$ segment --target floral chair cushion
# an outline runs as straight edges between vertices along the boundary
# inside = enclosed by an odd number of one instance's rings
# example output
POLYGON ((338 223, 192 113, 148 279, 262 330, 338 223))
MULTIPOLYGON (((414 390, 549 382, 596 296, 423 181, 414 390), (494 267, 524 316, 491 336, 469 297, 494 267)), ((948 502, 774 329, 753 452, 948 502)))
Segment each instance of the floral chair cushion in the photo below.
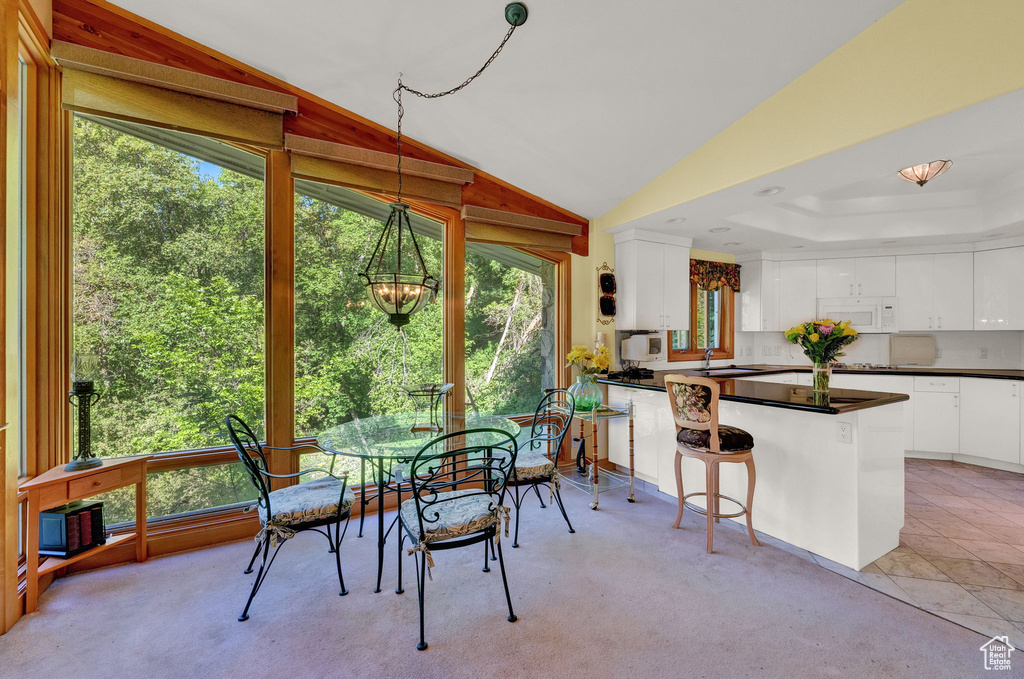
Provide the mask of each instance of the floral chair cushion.
POLYGON ((673 383, 672 388, 676 415, 683 420, 702 423, 711 421, 710 405, 712 398, 712 392, 709 387, 702 385, 673 383))
MULTIPOLYGON (((346 489, 343 501, 341 497, 342 481, 331 476, 275 490, 270 493, 270 504, 273 512, 272 523, 281 526, 292 526, 325 519, 335 518, 349 509, 354 502, 354 494, 350 488, 346 489)), ((265 507, 258 507, 261 523, 267 524, 266 511, 265 507)))
MULTIPOLYGON (((741 429, 727 425, 719 424, 718 429, 720 448, 721 452, 739 452, 749 450, 754 447, 753 437, 747 432, 741 429)), ((710 430, 702 430, 688 429, 684 427, 680 429, 677 435, 677 442, 689 447, 701 450, 710 450, 711 434, 710 430)))
MULTIPOLYGON (((550 476, 556 469, 556 464, 541 452, 542 448, 538 446, 537 450, 530 450, 528 445, 521 446, 517 455, 515 463, 515 476, 520 480, 525 480, 550 476)), ((495 457, 508 457, 500 451, 495 451, 495 457)))
POLYGON ((554 462, 544 455, 538 452, 523 451, 517 456, 515 466, 515 474, 518 479, 524 480, 542 477, 547 477, 554 473, 556 466, 554 462))
MULTIPOLYGON (((438 493, 436 504, 426 505, 423 510, 423 527, 425 534, 422 538, 422 543, 428 543, 457 538, 473 534, 497 523, 499 518, 497 503, 493 496, 482 494, 479 489, 464 489, 438 493)), ((415 544, 421 542, 419 533, 420 527, 415 499, 409 499, 402 503, 400 513, 402 523, 415 544)))

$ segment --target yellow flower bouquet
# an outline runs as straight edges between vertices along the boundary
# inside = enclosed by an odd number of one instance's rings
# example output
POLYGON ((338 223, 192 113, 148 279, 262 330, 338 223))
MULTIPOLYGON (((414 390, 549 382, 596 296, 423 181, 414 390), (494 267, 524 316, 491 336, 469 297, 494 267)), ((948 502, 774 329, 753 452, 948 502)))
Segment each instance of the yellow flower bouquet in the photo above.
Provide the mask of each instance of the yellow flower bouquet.
POLYGON ((807 321, 786 331, 785 336, 788 341, 800 345, 806 355, 814 365, 814 391, 828 391, 828 365, 837 358, 846 355, 839 351, 858 339, 858 333, 850 325, 850 321, 835 322, 829 319, 807 321))
POLYGON ((568 392, 574 397, 576 410, 580 412, 592 411, 602 404, 603 393, 596 383, 596 375, 609 368, 611 363, 611 351, 603 345, 593 352, 584 346, 575 345, 566 356, 567 363, 566 367, 576 367, 580 373, 575 383, 569 387, 568 392))

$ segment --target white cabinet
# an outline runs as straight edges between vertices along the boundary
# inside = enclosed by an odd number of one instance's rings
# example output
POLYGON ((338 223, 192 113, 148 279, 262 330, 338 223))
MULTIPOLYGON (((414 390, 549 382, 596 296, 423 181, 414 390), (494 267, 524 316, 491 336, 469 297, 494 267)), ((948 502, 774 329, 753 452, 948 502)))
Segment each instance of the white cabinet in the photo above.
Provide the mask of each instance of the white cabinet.
POLYGON ((762 331, 773 331, 778 329, 779 267, 777 262, 765 260, 755 260, 742 264, 741 275, 740 308, 740 330, 745 332, 762 331))
POLYGON ((935 302, 936 330, 973 330, 974 309, 973 309, 974 259, 972 253, 935 254, 935 302))
POLYGON ((688 330, 690 326, 690 285, 689 280, 690 248, 671 244, 662 245, 663 255, 664 285, 663 326, 664 330, 688 330))
POLYGON ((870 297, 880 297, 895 296, 896 290, 895 257, 865 257, 856 259, 857 291, 857 296, 870 297))
POLYGON ((866 297, 880 297, 895 296, 896 280, 895 257, 891 256, 831 259, 816 260, 816 279, 817 297, 822 298, 866 297))
MULTIPOLYGON (((625 407, 630 397, 634 403, 634 469, 637 475, 645 480, 658 482, 658 455, 673 455, 676 447, 674 422, 670 412, 667 393, 660 391, 653 391, 608 385, 608 404, 613 407, 625 407)), ((608 460, 623 467, 629 467, 629 435, 627 418, 608 419, 608 460)))
POLYGON ((914 442, 916 450, 928 452, 954 454, 959 452, 959 423, 959 394, 947 392, 917 392, 913 395, 914 407, 914 442))
POLYGON ((817 271, 816 262, 812 260, 799 260, 778 262, 778 319, 777 330, 783 331, 816 317, 817 310, 816 306, 816 275, 817 271))
POLYGON ((1019 294, 1024 285, 1024 247, 1015 247, 974 253, 974 330, 1024 330, 1024 295, 1019 294))
POLYGON ((960 397, 962 405, 960 415, 959 454, 968 455, 1018 464, 1021 458, 1020 447, 1021 423, 1020 382, 1013 380, 985 379, 960 379, 960 397))
POLYGON ((969 330, 973 328, 973 303, 974 263, 972 253, 953 253, 947 254, 896 256, 896 272, 898 303, 898 324, 900 331, 969 330))
MULTIPOLYGON (((689 247, 677 242, 667 242, 672 237, 655 234, 651 235, 630 231, 615 236, 615 257, 618 294, 616 323, 619 328, 631 330, 688 330, 690 317, 689 271, 689 247)), ((673 239, 687 242, 687 239, 673 239)))

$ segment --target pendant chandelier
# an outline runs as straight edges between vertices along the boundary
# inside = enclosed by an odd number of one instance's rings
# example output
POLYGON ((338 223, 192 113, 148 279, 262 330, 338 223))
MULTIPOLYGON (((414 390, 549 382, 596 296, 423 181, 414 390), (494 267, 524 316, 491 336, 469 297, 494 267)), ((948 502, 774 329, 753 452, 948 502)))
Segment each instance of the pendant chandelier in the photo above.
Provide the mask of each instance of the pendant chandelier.
POLYGON ((397 141, 397 163, 398 185, 397 200, 390 205, 391 212, 366 268, 360 276, 364 279, 371 303, 389 317, 389 321, 399 329, 410 322, 410 316, 435 298, 440 282, 428 272, 409 220, 409 205, 402 202, 402 120, 404 113, 402 102, 403 91, 428 99, 436 99, 459 91, 479 76, 496 58, 518 26, 527 20, 527 8, 521 3, 511 3, 505 7, 505 19, 511 26, 499 46, 481 68, 461 84, 444 92, 428 94, 404 86, 400 75, 393 96, 398 108, 397 141))
POLYGON ((937 160, 930 163, 914 166, 902 169, 898 173, 901 178, 909 182, 913 182, 923 187, 927 182, 945 172, 951 165, 951 160, 946 159, 944 160, 937 160))

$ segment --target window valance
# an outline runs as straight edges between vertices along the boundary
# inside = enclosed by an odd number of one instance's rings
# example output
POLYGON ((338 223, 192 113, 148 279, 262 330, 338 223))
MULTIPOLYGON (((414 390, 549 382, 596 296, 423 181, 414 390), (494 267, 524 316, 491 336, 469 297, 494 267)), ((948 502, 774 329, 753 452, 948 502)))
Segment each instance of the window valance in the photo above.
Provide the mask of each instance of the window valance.
POLYGON ((735 292, 740 292, 740 271, 741 265, 713 261, 690 259, 690 280, 698 285, 699 289, 711 291, 724 287, 728 287, 735 292))
POLYGON ((297 111, 297 100, 295 96, 196 73, 181 69, 55 40, 51 45, 51 54, 63 68, 62 89, 62 107, 67 110, 164 128, 267 148, 283 148, 283 115, 297 111))

